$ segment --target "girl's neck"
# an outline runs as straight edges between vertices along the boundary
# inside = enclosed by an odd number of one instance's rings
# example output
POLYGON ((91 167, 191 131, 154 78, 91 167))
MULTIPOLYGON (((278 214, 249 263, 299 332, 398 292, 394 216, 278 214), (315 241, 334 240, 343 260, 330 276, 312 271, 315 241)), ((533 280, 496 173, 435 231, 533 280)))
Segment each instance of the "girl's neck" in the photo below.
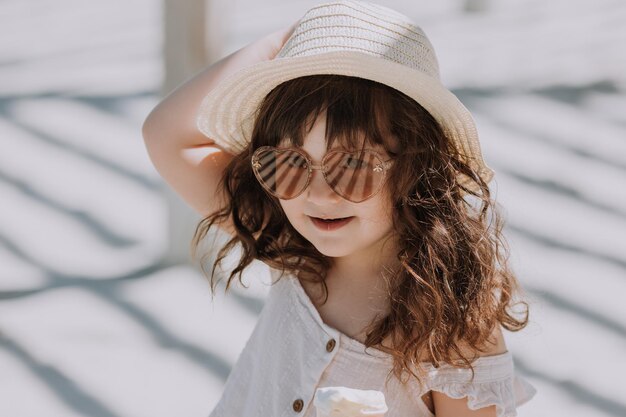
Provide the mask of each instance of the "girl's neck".
POLYGON ((364 287, 369 288, 376 288, 380 290, 386 289, 386 279, 398 271, 400 265, 393 250, 388 246, 385 251, 378 247, 374 248, 366 253, 364 252, 343 257, 333 258, 328 272, 327 283, 332 283, 334 286, 349 289, 357 290, 364 287))
POLYGON ((387 283, 385 277, 389 277, 389 272, 385 273, 382 267, 374 268, 361 264, 354 265, 338 263, 333 265, 329 270, 326 280, 327 285, 339 291, 352 292, 356 294, 367 295, 386 293, 387 289, 387 283))

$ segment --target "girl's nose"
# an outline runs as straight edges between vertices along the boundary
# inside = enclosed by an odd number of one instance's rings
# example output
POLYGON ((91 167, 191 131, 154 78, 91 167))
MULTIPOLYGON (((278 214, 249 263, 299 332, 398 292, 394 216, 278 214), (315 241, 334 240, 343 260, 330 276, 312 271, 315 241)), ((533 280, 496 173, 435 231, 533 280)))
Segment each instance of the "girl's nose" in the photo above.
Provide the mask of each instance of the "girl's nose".
POLYGON ((305 192, 308 200, 320 206, 338 202, 342 199, 330 186, 326 181, 321 170, 313 170, 312 176, 309 184, 305 192))

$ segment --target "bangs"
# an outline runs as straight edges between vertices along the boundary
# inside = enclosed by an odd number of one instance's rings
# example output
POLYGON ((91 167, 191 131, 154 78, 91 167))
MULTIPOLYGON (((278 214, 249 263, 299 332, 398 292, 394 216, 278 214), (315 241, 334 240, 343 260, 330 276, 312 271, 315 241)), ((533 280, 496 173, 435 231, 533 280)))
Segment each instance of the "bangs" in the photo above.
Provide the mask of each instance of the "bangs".
POLYGON ((326 117, 325 143, 327 151, 335 146, 352 151, 381 146, 391 155, 396 154, 398 146, 397 139, 392 133, 390 118, 393 104, 392 95, 398 92, 383 84, 373 81, 355 77, 336 75, 313 75, 287 81, 274 88, 265 98, 259 109, 259 114, 252 140, 253 149, 262 146, 291 146, 302 147, 304 139, 319 116, 325 113, 326 117))

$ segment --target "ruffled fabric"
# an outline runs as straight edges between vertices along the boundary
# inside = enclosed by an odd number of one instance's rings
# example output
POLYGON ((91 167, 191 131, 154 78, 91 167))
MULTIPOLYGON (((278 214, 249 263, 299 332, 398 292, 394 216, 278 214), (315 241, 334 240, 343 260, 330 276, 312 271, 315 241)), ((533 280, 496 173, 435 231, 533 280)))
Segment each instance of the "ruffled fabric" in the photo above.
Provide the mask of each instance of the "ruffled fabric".
POLYGON ((502 354, 478 358, 474 363, 475 377, 471 381, 471 369, 455 368, 447 364, 438 368, 428 365, 429 379, 428 387, 431 390, 443 393, 452 398, 458 399, 468 397, 468 408, 475 410, 495 404, 497 417, 513 417, 517 416, 516 408, 532 399, 537 392, 534 386, 520 376, 515 374, 512 356, 510 352, 502 354))

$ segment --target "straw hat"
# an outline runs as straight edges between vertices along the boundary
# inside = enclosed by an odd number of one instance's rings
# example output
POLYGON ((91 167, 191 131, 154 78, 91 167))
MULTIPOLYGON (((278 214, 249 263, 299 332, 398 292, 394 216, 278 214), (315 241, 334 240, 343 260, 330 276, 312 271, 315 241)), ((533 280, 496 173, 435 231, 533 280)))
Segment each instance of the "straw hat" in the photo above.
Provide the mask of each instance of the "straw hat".
MULTIPOLYGON (((456 96, 441 84, 437 59, 432 45, 422 30, 407 17, 391 9, 368 2, 352 0, 339 0, 314 6, 301 18, 291 36, 274 59, 251 65, 233 74, 210 91, 203 100, 198 112, 197 125, 200 131, 224 149, 235 154, 241 152, 249 143, 258 107, 266 95, 275 87, 287 80, 314 74, 335 74, 358 77, 383 83, 413 98, 435 118, 478 174, 488 183, 495 174, 483 161, 475 125, 472 116, 456 96)), ((459 182, 469 188, 477 189, 466 177, 460 173, 459 182)))

